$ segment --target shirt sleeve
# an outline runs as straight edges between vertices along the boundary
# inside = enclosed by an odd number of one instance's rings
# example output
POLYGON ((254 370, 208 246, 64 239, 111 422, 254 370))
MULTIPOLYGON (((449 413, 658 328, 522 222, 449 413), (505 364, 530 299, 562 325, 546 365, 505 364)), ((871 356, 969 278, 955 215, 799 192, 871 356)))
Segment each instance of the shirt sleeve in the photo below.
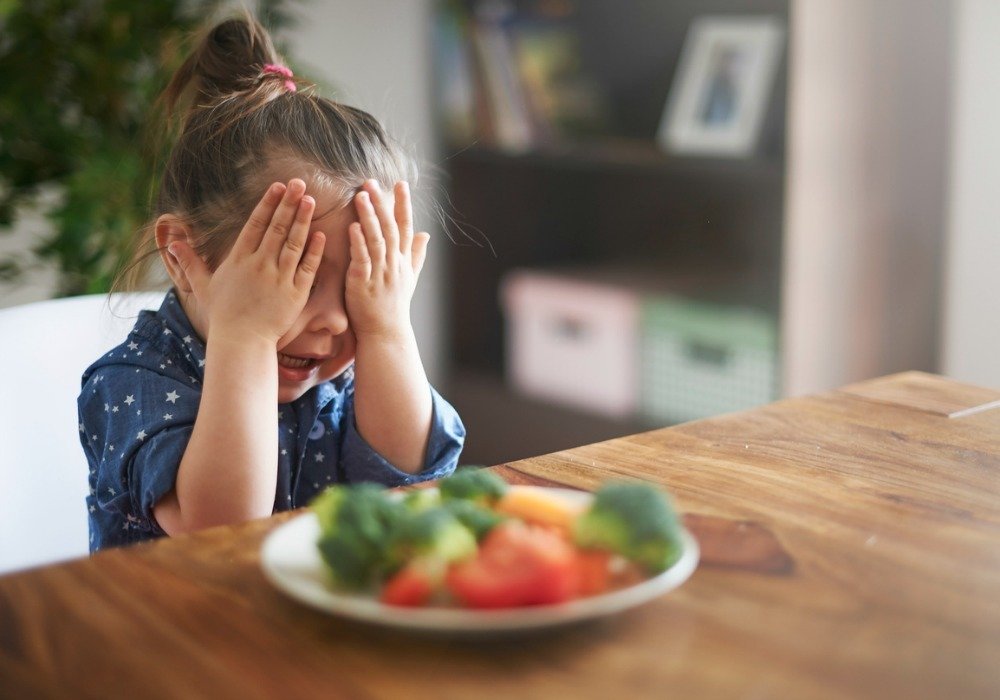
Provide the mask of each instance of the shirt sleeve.
POLYGON ((398 469, 373 449, 357 430, 354 412, 353 392, 349 395, 344 412, 345 430, 340 457, 340 462, 346 482, 375 482, 391 486, 406 485, 440 478, 452 473, 456 468, 465 439, 465 429, 457 411, 431 386, 433 412, 430 433, 423 468, 419 473, 411 474, 398 469))
POLYGON ((105 366, 92 375, 82 389, 79 405, 82 438, 92 473, 93 497, 98 507, 126 518, 132 525, 156 534, 164 534, 152 514, 153 506, 174 487, 180 462, 190 438, 200 398, 198 389, 177 379, 159 375, 150 370, 126 366, 105 366))

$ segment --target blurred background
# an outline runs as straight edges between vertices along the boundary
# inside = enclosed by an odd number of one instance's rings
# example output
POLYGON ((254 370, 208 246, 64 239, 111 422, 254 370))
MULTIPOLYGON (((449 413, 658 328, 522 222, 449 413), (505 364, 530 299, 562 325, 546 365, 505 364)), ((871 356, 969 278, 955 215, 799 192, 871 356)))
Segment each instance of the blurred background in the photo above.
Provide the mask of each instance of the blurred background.
MULTIPOLYGON (((928 370, 999 388, 1000 251, 995 232, 1000 216, 1000 3, 995 0, 406 0, 272 0, 251 5, 271 27, 295 72, 318 83, 323 94, 371 111, 421 162, 419 220, 434 236, 412 315, 431 381, 459 408, 470 432, 463 462, 492 464, 741 408, 901 370, 928 370)), ((122 252, 144 217, 152 174, 140 134, 151 102, 193 27, 236 3, 151 0, 147 2, 14 0, 0 6, 0 308, 61 296, 105 292, 122 252)))

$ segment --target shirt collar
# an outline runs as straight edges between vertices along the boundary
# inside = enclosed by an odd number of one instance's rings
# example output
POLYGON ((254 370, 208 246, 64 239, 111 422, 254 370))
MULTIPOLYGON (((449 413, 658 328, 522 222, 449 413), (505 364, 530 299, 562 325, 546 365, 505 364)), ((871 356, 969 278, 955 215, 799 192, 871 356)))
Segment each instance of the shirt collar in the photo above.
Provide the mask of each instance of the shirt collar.
POLYGON ((175 289, 171 288, 167 293, 157 313, 164 324, 164 328, 174 334, 184 345, 191 358, 200 379, 204 379, 205 344, 194 328, 182 306, 176 294, 175 289))

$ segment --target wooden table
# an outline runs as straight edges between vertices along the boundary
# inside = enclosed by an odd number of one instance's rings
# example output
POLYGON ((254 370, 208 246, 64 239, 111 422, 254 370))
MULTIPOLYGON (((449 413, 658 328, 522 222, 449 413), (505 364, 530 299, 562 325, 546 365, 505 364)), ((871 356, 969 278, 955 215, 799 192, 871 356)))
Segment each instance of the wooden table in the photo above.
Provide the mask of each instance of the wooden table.
POLYGON ((688 697, 735 698, 970 698, 1000 697, 1000 394, 916 372, 846 387, 834 392, 533 458, 498 467, 508 479, 592 489, 607 478, 636 477, 667 486, 703 548, 703 562, 687 584, 650 604, 611 619, 522 638, 475 642, 409 634, 347 622, 297 604, 270 586, 259 570, 258 551, 263 536, 290 514, 0 577, 0 697, 32 697, 547 698, 688 697))

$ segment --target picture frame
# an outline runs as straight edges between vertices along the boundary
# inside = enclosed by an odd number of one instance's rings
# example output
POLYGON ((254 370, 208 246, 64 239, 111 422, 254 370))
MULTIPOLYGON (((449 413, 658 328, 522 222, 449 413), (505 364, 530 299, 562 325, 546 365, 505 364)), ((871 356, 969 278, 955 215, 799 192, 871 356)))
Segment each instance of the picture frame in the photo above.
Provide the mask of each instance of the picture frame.
POLYGON ((703 16, 693 21, 686 35, 680 61, 672 82, 667 105, 657 133, 657 142, 669 152, 680 154, 743 157, 751 156, 756 147, 784 44, 785 30, 784 23, 775 16, 703 16))

